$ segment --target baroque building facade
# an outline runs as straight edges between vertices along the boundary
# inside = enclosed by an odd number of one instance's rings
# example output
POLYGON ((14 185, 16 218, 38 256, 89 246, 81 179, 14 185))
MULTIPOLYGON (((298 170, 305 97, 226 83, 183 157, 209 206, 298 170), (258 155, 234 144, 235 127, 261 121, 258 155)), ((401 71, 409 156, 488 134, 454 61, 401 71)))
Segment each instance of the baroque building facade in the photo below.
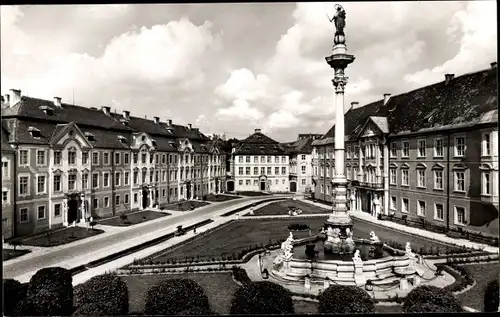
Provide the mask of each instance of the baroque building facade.
POLYGON ((128 110, 121 114, 113 113, 110 107, 90 108, 62 103, 58 96, 53 101, 21 96, 21 90, 11 90, 10 94, 2 98, 2 124, 8 137, 2 145, 2 162, 4 159, 4 144, 14 151, 16 163, 12 163, 11 183, 2 182, 14 197, 9 201, 12 207, 12 223, 17 236, 38 232, 60 226, 66 226, 79 221, 87 221, 91 217, 103 217, 129 211, 163 206, 180 200, 199 198, 207 194, 225 191, 226 165, 227 153, 221 148, 221 140, 208 138, 195 127, 173 124, 171 119, 162 123, 157 116, 151 120, 131 116, 128 110))
MULTIPOLYGON (((350 209, 374 214, 381 213, 388 215, 393 214, 427 221, 450 228, 465 228, 469 230, 498 235, 499 192, 498 187, 498 129, 497 66, 496 62, 488 69, 456 77, 452 74, 447 74, 444 81, 396 96, 385 94, 383 99, 361 107, 356 107, 357 102, 353 102, 345 115, 346 148, 345 152, 346 176, 349 181, 348 196, 350 200, 350 209)), ((314 193, 316 199, 332 203, 332 183, 334 160, 334 126, 322 138, 313 142, 314 193)))

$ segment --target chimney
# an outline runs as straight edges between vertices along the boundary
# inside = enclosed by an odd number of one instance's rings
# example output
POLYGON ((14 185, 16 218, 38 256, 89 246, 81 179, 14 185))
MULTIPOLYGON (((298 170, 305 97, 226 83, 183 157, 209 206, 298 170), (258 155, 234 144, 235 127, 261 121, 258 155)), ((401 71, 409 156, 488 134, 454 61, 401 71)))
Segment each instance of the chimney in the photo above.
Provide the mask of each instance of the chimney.
POLYGON ((383 102, 384 106, 387 104, 391 95, 390 93, 385 93, 384 95, 383 93, 383 97, 384 101, 383 102))
POLYGON ((159 124, 160 120, 160 118, 158 117, 154 117, 154 120, 155 124, 159 124))
POLYGON ((453 79, 455 75, 453 74, 445 74, 445 84, 449 84, 452 79, 453 79))
POLYGON ((188 127, 190 131, 192 128, 192 124, 190 123, 188 123, 188 127))
POLYGON ((127 120, 130 120, 130 112, 126 110, 124 110, 123 113, 123 118, 127 120))
POLYGON ((352 110, 358 106, 359 104, 359 102, 355 101, 350 103, 352 104, 351 105, 350 110, 352 110))
POLYGON ((172 126, 172 119, 168 119, 167 121, 167 125, 170 126, 172 126))
POLYGON ((102 106, 102 110, 105 114, 106 115, 110 115, 110 113, 111 107, 107 106, 102 106))
POLYGON ((496 69, 497 67, 497 62, 493 62, 490 64, 492 69, 496 69))
POLYGON ((255 129, 255 133, 261 133, 261 129, 255 129))
POLYGON ((58 107, 62 107, 61 101, 61 97, 53 97, 54 103, 55 106, 58 107))
POLYGON ((10 103, 10 95, 9 94, 5 94, 4 99, 5 103, 10 103))
POLYGON ((17 104, 21 99, 21 90, 15 89, 10 89, 11 95, 10 101, 10 105, 11 107, 17 104))

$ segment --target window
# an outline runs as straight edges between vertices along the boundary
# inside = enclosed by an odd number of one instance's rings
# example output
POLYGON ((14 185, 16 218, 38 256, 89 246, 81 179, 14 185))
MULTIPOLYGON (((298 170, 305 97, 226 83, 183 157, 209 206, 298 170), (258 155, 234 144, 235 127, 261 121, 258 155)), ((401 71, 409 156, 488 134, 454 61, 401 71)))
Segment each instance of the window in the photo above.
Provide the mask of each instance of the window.
POLYGON ((405 158, 409 157, 409 141, 403 141, 402 156, 402 157, 406 157, 405 158))
POLYGON ((418 156, 421 157, 426 157, 426 141, 425 139, 423 140, 418 140, 418 156))
POLYGON ((409 186, 409 171, 408 169, 404 169, 400 171, 402 172, 402 178, 401 185, 404 186, 409 186))
POLYGON ((355 146, 354 149, 353 158, 356 158, 354 159, 358 158, 359 150, 359 146, 355 146))
POLYGON ((426 212, 426 205, 425 201, 418 200, 417 203, 417 215, 420 216, 425 216, 426 212))
POLYGON ((120 165, 120 161, 121 153, 115 153, 115 165, 120 165))
POLYGON ((301 179, 301 185, 304 185, 302 186, 306 185, 306 179, 301 179))
POLYGON ((393 185, 397 185, 397 169, 395 168, 391 168, 390 171, 390 184, 393 185))
POLYGON ((238 169, 238 173, 239 175, 243 175, 244 174, 243 171, 243 167, 239 167, 238 169))
POLYGON ((346 158, 349 159, 351 158, 351 146, 347 146, 346 154, 346 158))
POLYGON ((133 174, 133 183, 134 185, 138 184, 138 171, 134 171, 133 174))
POLYGON ((465 172, 461 171, 455 171, 455 191, 464 192, 465 190, 465 172))
POLYGON ((461 225, 465 225, 466 223, 466 217, 465 208, 457 206, 455 206, 455 224, 461 225))
POLYGON ((38 206, 37 209, 37 218, 38 220, 42 220, 45 219, 45 207, 43 204, 42 206, 38 206))
POLYGON ((392 158, 396 158, 397 156, 397 143, 393 142, 392 142, 390 146, 390 157, 392 158))
POLYGON ((21 176, 19 179, 19 195, 28 195, 29 185, 28 187, 29 177, 27 176, 21 176))
POLYGON ((82 165, 84 165, 88 164, 88 152, 82 152, 82 165))
POLYGON ((3 190, 2 193, 2 204, 9 204, 9 191, 7 190, 3 190))
POLYGON ((37 177, 37 194, 41 194, 46 192, 46 177, 42 175, 37 177))
POLYGON ((465 154, 466 147, 465 144, 465 137, 456 137, 455 140, 455 156, 458 157, 463 157, 465 154))
POLYGON ((126 171, 124 173, 124 184, 125 186, 129 185, 129 173, 130 172, 126 171))
POLYGON ((37 166, 44 166, 45 164, 45 160, 46 154, 45 150, 37 150, 37 166))
POLYGON ((129 163, 129 153, 124 153, 123 156, 123 163, 124 165, 128 165, 129 163))
POLYGON ((60 165, 61 163, 62 155, 61 151, 54 151, 54 155, 53 159, 54 165, 60 165))
POLYGON ((288 157, 284 156, 282 158, 282 163, 286 163, 287 162, 287 158, 288 157))
POLYGON ((239 163, 243 163, 243 156, 238 156, 238 159, 239 163))
POLYGON ((99 163, 99 153, 97 152, 93 152, 92 155, 92 164, 94 165, 98 165, 99 163))
POLYGON ((109 197, 104 197, 104 207, 107 208, 111 205, 110 204, 109 197))
POLYGON ((156 154, 155 157, 155 163, 158 164, 160 163, 160 158, 159 154, 156 154))
POLYGON ((286 167, 282 167, 281 169, 281 173, 282 175, 286 175, 286 167))
POLYGON ((76 163, 76 151, 74 150, 68 150, 68 164, 71 165, 75 165, 76 163))
POLYGON ((443 204, 436 203, 434 206, 434 219, 437 220, 444 220, 444 209, 443 204))
POLYGON ((409 199, 407 198, 402 198, 402 207, 401 212, 404 213, 408 213, 409 211, 409 199))
POLYGON ((351 168, 346 168, 346 177, 349 181, 352 177, 351 172, 351 168))
POLYGON ((251 161, 250 156, 246 156, 246 163, 250 163, 251 161))
POLYGON ((149 174, 150 178, 149 176, 150 180, 148 181, 151 183, 153 183, 153 176, 154 178, 153 170, 150 170, 149 174))
POLYGON ((272 168, 271 167, 267 167, 267 175, 272 175, 272 168))
POLYGON ((395 196, 391 196, 390 205, 390 209, 395 210, 396 210, 397 206, 397 197, 395 196))
POLYGON ((417 187, 425 188, 426 186, 425 170, 423 169, 418 169, 417 172, 417 187))
POLYGON ((103 186, 105 187, 109 187, 109 173, 107 172, 103 174, 103 186))
POLYGON ((306 174, 306 166, 301 166, 301 172, 302 174, 306 174))
POLYGON ((76 189, 76 178, 77 178, 76 174, 69 174, 68 177, 68 190, 72 191, 76 189))
POLYGON ((437 157, 443 157, 443 140, 439 138, 434 140, 434 156, 437 157))
MULTIPOLYGON (((239 180, 239 185, 243 185, 243 180, 239 180)), ((182 191, 182 188, 181 189, 182 191)))
POLYGON ((138 194, 136 193, 134 193, 134 203, 138 203, 138 194))
POLYGON ((261 156, 260 158, 260 162, 263 163, 265 163, 265 156, 261 156))
POLYGON ((443 171, 439 170, 435 170, 434 173, 434 189, 442 190, 443 188, 443 171))
POLYGON ((60 217, 61 215, 61 204, 55 204, 54 207, 54 217, 60 217))
POLYGON ((482 174, 482 195, 491 195, 490 185, 491 181, 491 173, 488 171, 483 171, 482 174))
POLYGON ((19 153, 19 165, 28 165, 28 150, 20 150, 19 153))
MULTIPOLYGON (((157 169, 155 172, 155 182, 159 182, 159 172, 157 169)), ((196 173, 195 176, 196 178, 196 173)))
POLYGON ((98 209, 98 202, 99 202, 98 198, 93 198, 92 203, 92 208, 94 209, 98 209))
POLYGON ((258 175, 258 167, 254 167, 253 172, 254 175, 258 175))
POLYGON ((144 153, 141 153, 141 162, 142 164, 146 164, 146 153, 142 152, 144 153))
POLYGON ((19 216, 20 222, 21 223, 23 223, 28 222, 29 218, 28 208, 20 208, 19 212, 20 218, 19 216))
POLYGON ((324 193, 324 186, 322 183, 320 187, 320 192, 323 193, 324 193))
POLYGON ((133 164, 137 164, 138 162, 138 153, 133 153, 133 164))
POLYGON ((272 163, 272 156, 268 156, 267 159, 267 163, 272 163))
POLYGON ((60 192, 61 190, 61 176, 59 175, 54 175, 53 184, 53 191, 56 192, 60 192))
POLYGON ((110 154, 108 153, 103 153, 103 164, 105 165, 109 165, 110 163, 110 156, 109 158, 110 154))
POLYGON ((261 167, 260 171, 261 169, 261 175, 265 175, 265 168, 263 167, 261 167))
POLYGON ((491 134, 489 133, 485 133, 484 135, 483 133, 482 146, 482 155, 485 156, 490 156, 491 154, 491 134))
POLYGON ((247 186, 250 186, 251 185, 251 181, 247 179, 245 182, 246 187, 247 186))
POLYGON ((250 167, 246 167, 245 170, 245 175, 250 175, 251 169, 250 167))
POLYGON ((302 161, 306 160, 306 155, 304 154, 301 155, 301 160, 304 160, 302 161))
POLYGON ((120 184, 121 174, 118 172, 116 172, 115 175, 115 186, 120 186, 120 184))
POLYGON ((99 184, 99 174, 95 173, 93 174, 92 175, 92 188, 98 188, 99 184))
POLYGON ((279 175, 279 167, 275 167, 275 175, 279 175))
POLYGON ((120 203, 120 196, 119 195, 115 195, 115 206, 118 206, 120 203))
POLYGON ((154 158, 153 154, 151 154, 149 155, 150 159, 150 164, 152 164, 156 161, 154 161, 155 156, 154 158))
POLYGON ((129 194, 125 194, 124 197, 124 202, 125 204, 129 204, 129 194))

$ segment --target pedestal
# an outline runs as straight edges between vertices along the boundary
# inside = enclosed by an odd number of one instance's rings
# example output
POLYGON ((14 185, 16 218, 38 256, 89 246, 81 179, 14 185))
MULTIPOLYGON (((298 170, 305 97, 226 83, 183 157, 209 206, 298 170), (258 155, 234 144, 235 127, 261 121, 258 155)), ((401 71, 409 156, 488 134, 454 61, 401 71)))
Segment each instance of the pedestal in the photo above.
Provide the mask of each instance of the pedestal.
POLYGON ((361 263, 354 262, 355 269, 354 276, 356 286, 362 286, 366 284, 366 278, 363 273, 363 265, 362 261, 361 263))
POLYGON ((416 287, 420 285, 421 281, 421 280, 420 276, 416 275, 415 275, 413 279, 413 287, 416 287))
POLYGON ((402 279, 401 277, 400 284, 400 290, 403 291, 407 291, 408 289, 408 281, 407 277, 403 277, 402 279))
POLYGON ((63 220, 63 224, 64 226, 68 226, 69 225, 68 220, 68 200, 66 196, 63 199, 62 208, 63 220))
POLYGON ((325 280, 323 284, 324 291, 325 290, 330 286, 330 281, 329 280, 325 280))
POLYGON ((86 205, 85 194, 83 193, 80 194, 81 202, 80 208, 81 218, 80 222, 85 223, 86 221, 86 205))
POLYGON ((308 290, 312 287, 311 286, 310 278, 306 276, 305 278, 304 285, 305 289, 309 289, 308 290))

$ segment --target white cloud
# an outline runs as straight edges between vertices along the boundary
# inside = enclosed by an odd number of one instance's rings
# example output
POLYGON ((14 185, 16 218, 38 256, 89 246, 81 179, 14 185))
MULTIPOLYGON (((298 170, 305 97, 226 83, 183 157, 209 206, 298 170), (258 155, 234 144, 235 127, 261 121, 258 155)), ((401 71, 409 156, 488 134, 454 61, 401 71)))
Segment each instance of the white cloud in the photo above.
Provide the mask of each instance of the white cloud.
POLYGON ((77 13, 88 18, 101 19, 115 18, 117 14, 118 15, 128 13, 132 6, 125 4, 103 4, 99 5, 77 5, 77 13))
POLYGON ((254 75, 253 72, 245 68, 231 71, 229 79, 223 84, 217 87, 215 91, 216 94, 229 100, 238 99, 242 99, 250 101, 265 97, 267 85, 269 84, 269 78, 263 74, 254 75))
POLYGON ((299 118, 293 114, 287 111, 283 110, 278 111, 273 113, 267 118, 266 126, 265 124, 266 131, 271 131, 277 129, 286 129, 292 127, 297 126, 300 122, 299 118))
POLYGON ((230 107, 226 108, 219 108, 216 114, 217 118, 222 120, 229 121, 236 119, 244 121, 257 121, 263 118, 264 114, 256 108, 249 105, 248 101, 241 99, 236 99, 230 107))

